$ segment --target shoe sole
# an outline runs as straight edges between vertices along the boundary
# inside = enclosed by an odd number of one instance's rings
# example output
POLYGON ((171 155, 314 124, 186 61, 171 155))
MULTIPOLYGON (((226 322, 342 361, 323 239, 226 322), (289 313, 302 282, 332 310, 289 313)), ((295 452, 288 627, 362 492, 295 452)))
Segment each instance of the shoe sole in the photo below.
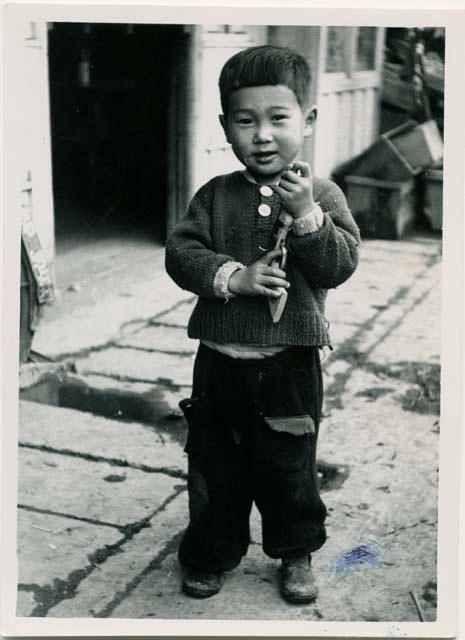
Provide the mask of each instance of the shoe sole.
POLYGON ((182 587, 182 591, 187 595, 198 599, 202 599, 211 597, 217 594, 221 590, 221 586, 219 589, 207 591, 198 589, 189 585, 183 584, 182 587))
POLYGON ((281 590, 281 594, 284 600, 285 600, 289 603, 294 604, 309 604, 317 598, 318 594, 318 588, 313 593, 306 595, 300 595, 291 593, 281 590))

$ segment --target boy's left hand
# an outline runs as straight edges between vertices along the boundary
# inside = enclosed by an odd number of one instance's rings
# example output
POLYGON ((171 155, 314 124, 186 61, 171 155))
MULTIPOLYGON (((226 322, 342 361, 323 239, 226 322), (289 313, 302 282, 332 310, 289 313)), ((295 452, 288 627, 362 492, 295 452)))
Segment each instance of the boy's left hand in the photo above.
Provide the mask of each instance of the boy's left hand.
POLYGON ((313 186, 311 169, 309 164, 301 161, 297 161, 292 164, 289 169, 283 172, 279 184, 274 188, 281 198, 286 211, 295 218, 302 217, 311 211, 315 205, 313 198, 313 186))

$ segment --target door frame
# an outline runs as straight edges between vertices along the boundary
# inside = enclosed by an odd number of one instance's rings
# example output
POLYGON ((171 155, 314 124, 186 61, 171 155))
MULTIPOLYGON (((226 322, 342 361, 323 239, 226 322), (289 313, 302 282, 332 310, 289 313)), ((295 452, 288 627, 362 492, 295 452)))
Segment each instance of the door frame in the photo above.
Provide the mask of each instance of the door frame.
POLYGON ((186 209, 194 191, 194 172, 200 99, 199 91, 200 85, 197 79, 201 68, 201 36, 199 27, 192 25, 184 25, 179 55, 176 65, 176 73, 172 73, 172 80, 170 87, 168 124, 167 187, 166 236, 171 232, 179 218, 186 209))

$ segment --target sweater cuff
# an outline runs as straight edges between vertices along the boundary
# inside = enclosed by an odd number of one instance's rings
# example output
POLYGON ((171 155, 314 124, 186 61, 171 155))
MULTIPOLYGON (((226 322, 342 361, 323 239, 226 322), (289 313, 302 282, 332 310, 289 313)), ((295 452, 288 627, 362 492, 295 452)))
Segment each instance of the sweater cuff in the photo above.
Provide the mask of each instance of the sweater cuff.
POLYGON ((224 298, 227 300, 230 298, 235 297, 235 294, 230 291, 228 287, 229 280, 232 274, 237 270, 247 268, 241 262, 228 261, 221 266, 216 273, 213 283, 213 289, 216 296, 224 298))
POLYGON ((319 203, 315 203, 315 205, 311 211, 302 217, 294 219, 291 227, 296 236, 303 236, 318 231, 323 224, 324 215, 319 203))

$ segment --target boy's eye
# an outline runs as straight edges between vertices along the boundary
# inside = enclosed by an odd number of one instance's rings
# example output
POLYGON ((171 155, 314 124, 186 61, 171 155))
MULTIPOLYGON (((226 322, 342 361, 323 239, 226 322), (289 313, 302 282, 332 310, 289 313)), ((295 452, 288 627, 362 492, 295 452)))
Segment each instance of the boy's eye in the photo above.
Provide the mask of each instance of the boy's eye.
POLYGON ((236 119, 236 123, 242 125, 247 125, 251 124, 252 121, 251 118, 243 117, 239 117, 241 118, 236 119))
POLYGON ((283 120, 288 119, 288 116, 285 114, 277 114, 273 116, 273 120, 275 121, 279 121, 283 120))

